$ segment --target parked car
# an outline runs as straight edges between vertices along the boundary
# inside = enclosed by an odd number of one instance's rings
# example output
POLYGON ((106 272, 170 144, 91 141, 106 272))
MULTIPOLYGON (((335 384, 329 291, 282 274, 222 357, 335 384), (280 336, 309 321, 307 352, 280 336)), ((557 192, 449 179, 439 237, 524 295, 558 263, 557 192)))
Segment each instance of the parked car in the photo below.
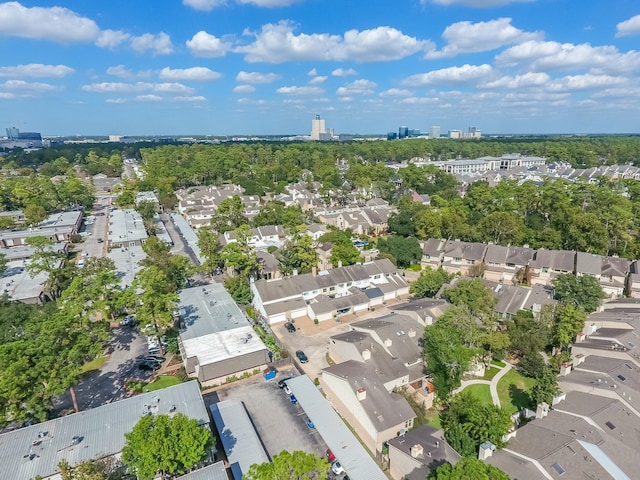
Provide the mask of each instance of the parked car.
POLYGON ((327 449, 326 452, 326 456, 327 460, 331 463, 336 460, 335 454, 330 450, 332 449, 327 449))
POLYGON ((138 368, 143 371, 154 371, 158 370, 161 366, 161 364, 157 362, 148 360, 143 360, 143 361, 139 363, 138 368))
POLYGON ((308 418, 306 422, 308 427, 312 429, 316 427, 315 426, 312 420, 308 418))
POLYGON ((285 327, 289 333, 294 333, 296 330, 296 328, 294 324, 290 322, 286 322, 285 325, 285 327))
POLYGON ((80 259, 77 264, 78 269, 79 268, 83 268, 85 264, 85 263, 84 259, 80 259))
POLYGON ((294 397, 296 396, 292 394, 290 395, 289 396, 290 402, 293 404, 297 404, 298 402, 296 397, 294 397))
POLYGON ((128 314, 124 319, 120 321, 120 326, 124 326, 133 325, 135 322, 135 314, 128 314))
POLYGON ((98 238, 97 241, 97 243, 103 243, 103 239, 102 238, 98 238))
POLYGON ((285 384, 284 388, 283 388, 285 393, 288 395, 291 395, 292 393, 292 392, 289 386, 285 384))
POLYGON ((150 354, 146 356, 144 360, 146 361, 163 363, 166 359, 165 357, 158 355, 154 354, 150 354))
POLYGON ((337 461, 333 463, 331 467, 332 472, 337 475, 343 474, 345 471, 339 461, 337 461))
POLYGON ((296 351, 296 356, 301 363, 308 363, 308 358, 305 353, 301 350, 297 350, 299 351, 296 351))

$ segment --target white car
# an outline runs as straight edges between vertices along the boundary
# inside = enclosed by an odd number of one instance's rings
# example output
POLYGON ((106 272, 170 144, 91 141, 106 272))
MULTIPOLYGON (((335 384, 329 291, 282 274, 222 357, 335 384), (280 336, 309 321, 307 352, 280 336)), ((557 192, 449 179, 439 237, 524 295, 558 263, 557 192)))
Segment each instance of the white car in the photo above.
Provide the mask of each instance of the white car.
POLYGON ((291 395, 292 393, 291 389, 285 384, 285 386, 283 388, 284 392, 288 395, 291 395))
POLYGON ((79 268, 83 268, 85 264, 85 263, 84 259, 80 259, 77 264, 78 269, 79 268))
POLYGON ((334 474, 339 475, 344 473, 345 471, 339 461, 337 461, 332 464, 331 469, 332 470, 334 474))

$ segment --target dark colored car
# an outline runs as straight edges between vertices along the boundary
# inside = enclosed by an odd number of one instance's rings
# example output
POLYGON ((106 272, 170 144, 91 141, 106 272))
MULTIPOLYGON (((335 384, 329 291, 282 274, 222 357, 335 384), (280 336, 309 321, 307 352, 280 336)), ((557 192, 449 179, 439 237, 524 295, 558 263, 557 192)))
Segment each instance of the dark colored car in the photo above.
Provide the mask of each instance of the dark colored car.
POLYGON ((286 322, 285 325, 285 327, 289 333, 294 333, 296 330, 296 328, 294 324, 290 322, 286 322))
POLYGON ((292 377, 288 377, 283 379, 282 378, 279 382, 278 380, 278 387, 282 389, 283 388, 286 386, 286 381, 290 379, 292 377))
POLYGON ((296 397, 294 396, 296 395, 291 394, 289 397, 291 403, 293 404, 297 404, 298 402, 296 397))
POLYGON ((163 363, 166 359, 166 358, 159 355, 151 354, 149 355, 147 355, 144 360, 147 361, 155 363, 163 363))
POLYGON ((308 358, 305 353, 301 350, 297 350, 299 351, 296 351, 296 356, 301 363, 308 363, 308 358))
POLYGON ((103 243, 103 239, 102 238, 98 238, 97 241, 97 243, 103 243))
POLYGON ((158 370, 160 368, 161 364, 155 361, 145 360, 138 365, 138 368, 143 371, 150 371, 150 372, 158 370))

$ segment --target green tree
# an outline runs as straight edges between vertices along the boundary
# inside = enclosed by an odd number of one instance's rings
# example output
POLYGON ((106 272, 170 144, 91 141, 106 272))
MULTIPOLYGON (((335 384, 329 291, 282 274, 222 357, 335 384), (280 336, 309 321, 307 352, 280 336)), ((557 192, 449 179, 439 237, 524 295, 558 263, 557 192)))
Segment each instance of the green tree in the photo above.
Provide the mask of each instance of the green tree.
POLYGON ((422 249, 417 239, 413 237, 409 237, 407 238, 396 235, 392 235, 388 237, 379 239, 377 245, 380 251, 394 256, 395 259, 398 266, 406 268, 413 264, 418 263, 422 256, 422 249))
POLYGON ((571 344, 575 341, 577 334, 581 332, 584 328, 585 323, 587 319, 587 313, 582 309, 569 304, 566 304, 557 306, 554 312, 554 324, 552 330, 552 345, 564 348, 571 344))
POLYGON ((286 243, 279 254, 279 260, 282 273, 289 276, 295 269, 299 273, 310 273, 313 267, 318 265, 319 257, 315 249, 312 237, 297 229, 292 233, 291 237, 286 243))
POLYGON ((274 456, 271 462, 267 462, 260 464, 255 464, 250 467, 249 471, 243 475, 243 479, 250 480, 325 480, 328 476, 328 471, 330 466, 327 460, 316 454, 299 451, 289 452, 285 450, 274 456))
POLYGON ((62 290, 66 285, 68 280, 67 276, 68 272, 63 267, 65 256, 64 252, 55 251, 53 241, 43 236, 29 237, 25 243, 35 249, 29 262, 26 267, 27 271, 32 278, 42 272, 47 273, 47 280, 45 284, 45 288, 54 299, 57 298, 62 290))
POLYGON ((154 202, 148 201, 142 201, 136 204, 135 209, 140 215, 143 221, 144 226, 147 233, 151 236, 156 235, 156 226, 155 222, 156 208, 154 202))
POLYGON ((34 226, 44 221, 47 217, 47 213, 45 208, 41 205, 33 203, 27 204, 24 209, 25 223, 30 226, 34 226))
POLYGON ((454 465, 447 463, 440 465, 428 475, 428 480, 509 480, 509 476, 498 468, 473 457, 465 457, 454 465))
POLYGON ((72 467, 66 460, 62 460, 58 465, 62 480, 120 480, 124 478, 124 474, 121 463, 112 457, 102 458, 82 461, 72 467))
POLYGON ((555 298, 565 304, 571 304, 584 310, 588 313, 596 311, 605 297, 604 293, 596 278, 588 275, 581 276, 577 276, 573 274, 560 274, 551 282, 554 288, 555 298))
POLYGON ((410 293, 419 298, 428 297, 433 297, 445 283, 449 282, 453 276, 449 274, 441 268, 434 270, 428 267, 421 272, 419 278, 411 284, 410 293))
POLYGON ((474 279, 460 279, 453 287, 446 289, 441 296, 456 306, 463 304, 469 307, 473 315, 480 317, 492 315, 497 301, 491 289, 485 286, 481 279, 476 278, 474 279))
POLYGON ((143 250, 148 256, 139 263, 145 267, 154 266, 163 271, 165 274, 170 286, 170 291, 174 292, 184 287, 188 279, 195 271, 195 267, 186 256, 170 254, 170 247, 156 237, 150 237, 143 245, 143 250))
POLYGON ((226 199, 221 202, 215 214, 211 220, 211 224, 217 232, 222 233, 236 229, 242 225, 247 225, 248 221, 244 214, 245 209, 240 196, 234 194, 234 196, 226 199))
POLYGON ((0 253, 0 276, 2 276, 2 275, 6 269, 8 263, 6 259, 6 255, 4 253, 0 253))
POLYGON ((204 427, 199 425, 198 420, 189 418, 183 414, 179 413, 172 416, 166 415, 151 415, 143 416, 133 428, 131 432, 125 434, 126 443, 122 451, 122 460, 127 466, 129 471, 134 474, 141 480, 150 480, 159 473, 163 479, 175 474, 181 474, 186 472, 209 455, 209 450, 213 443, 213 439, 210 431, 204 427))
POLYGON ((234 231, 235 235, 235 241, 227 243, 221 250, 220 257, 227 268, 232 268, 236 274, 242 275, 248 278, 253 273, 258 272, 259 266, 256 253, 253 248, 249 245, 249 238, 252 232, 250 227, 246 224, 240 226, 234 231))
POLYGON ((534 408, 539 404, 544 402, 552 406, 553 399, 560 391, 558 384, 557 374, 549 366, 545 366, 539 373, 533 386, 530 392, 532 403, 532 407, 534 408))
POLYGON ((224 286, 236 303, 241 304, 249 304, 253 297, 253 293, 251 292, 249 280, 247 277, 240 276, 236 277, 230 277, 224 281, 224 286))
POLYGON ((202 226, 197 230, 198 246, 202 256, 206 259, 201 266, 202 271, 211 274, 214 270, 220 266, 221 262, 219 251, 219 235, 209 226, 202 226))
POLYGON ((355 264, 361 260, 361 252, 350 242, 348 243, 344 242, 340 242, 333 245, 329 259, 333 267, 336 268, 340 266, 346 266, 355 264))

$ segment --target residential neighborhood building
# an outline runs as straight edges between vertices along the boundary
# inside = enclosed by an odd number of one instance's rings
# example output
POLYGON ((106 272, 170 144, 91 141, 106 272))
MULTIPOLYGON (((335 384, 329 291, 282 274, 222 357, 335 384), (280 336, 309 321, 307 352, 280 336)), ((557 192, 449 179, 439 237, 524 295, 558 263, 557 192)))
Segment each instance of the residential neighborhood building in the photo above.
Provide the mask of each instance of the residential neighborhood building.
POLYGON ((140 246, 147 240, 148 236, 145 228, 143 219, 137 211, 133 209, 117 209, 110 212, 109 223, 108 244, 110 248, 122 248, 140 246))
POLYGON ((78 233, 82 223, 83 211, 76 211, 62 212, 52 214, 35 228, 20 230, 6 230, 0 231, 0 248, 7 248, 24 245, 27 238, 42 236, 56 243, 61 242, 69 242, 72 236, 78 233))

